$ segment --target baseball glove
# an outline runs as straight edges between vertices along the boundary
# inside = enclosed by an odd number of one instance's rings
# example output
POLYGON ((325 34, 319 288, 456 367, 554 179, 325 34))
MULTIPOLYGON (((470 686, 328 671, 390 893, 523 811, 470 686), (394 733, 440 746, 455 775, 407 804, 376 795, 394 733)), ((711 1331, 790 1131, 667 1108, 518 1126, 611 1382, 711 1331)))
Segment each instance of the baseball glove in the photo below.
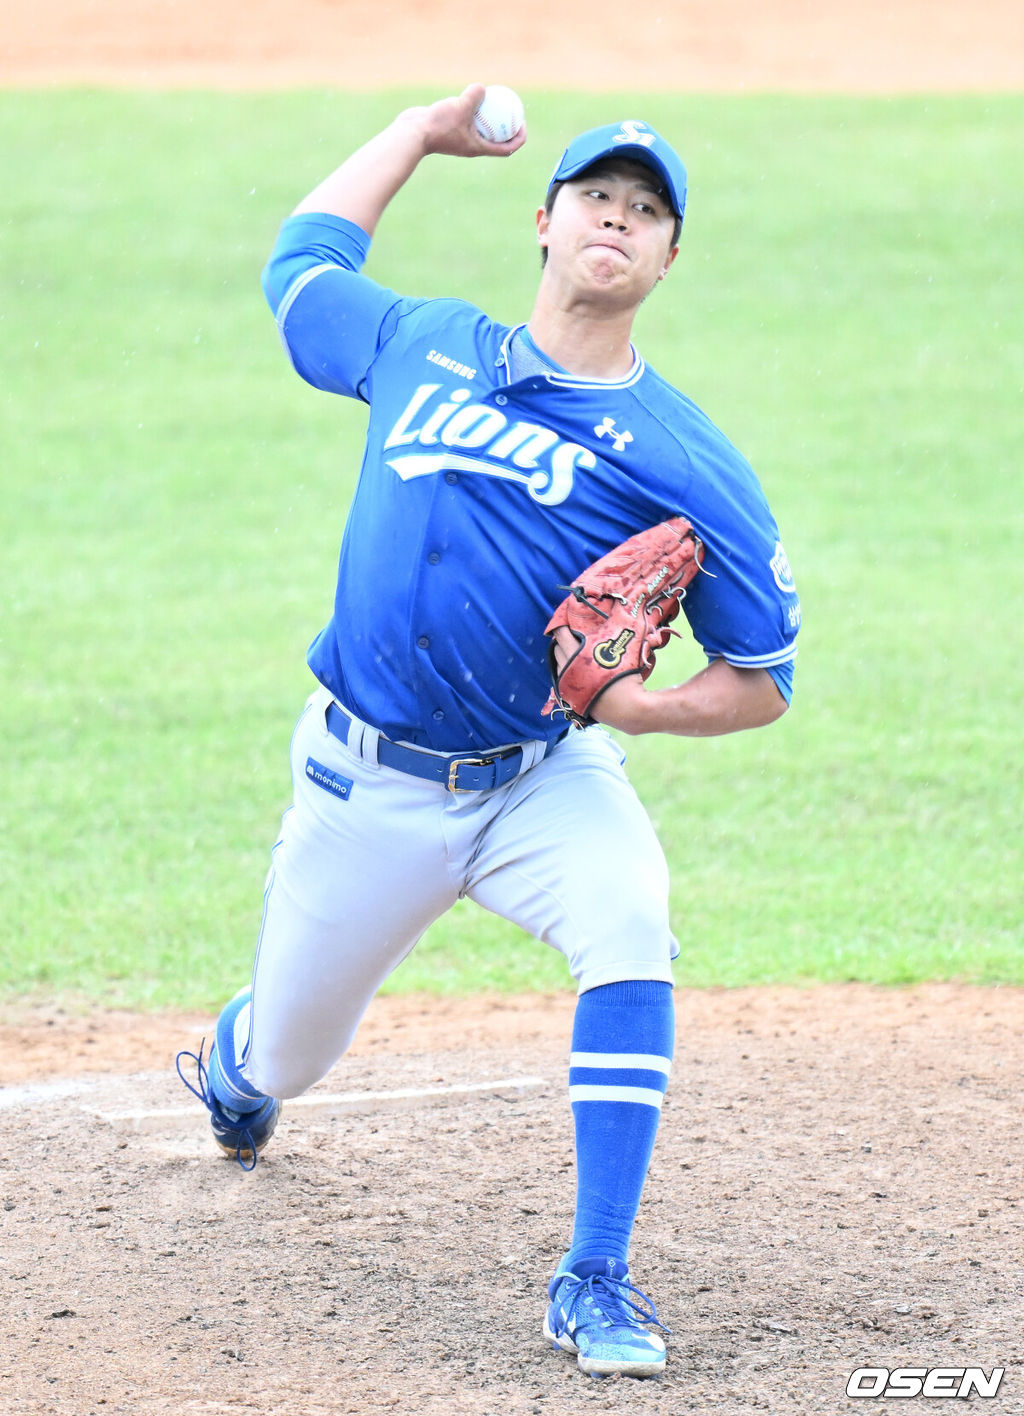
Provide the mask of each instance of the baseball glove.
POLYGON ((699 570, 705 547, 689 522, 682 517, 676 517, 634 535, 589 566, 569 588, 569 594, 555 610, 544 632, 549 636, 548 663, 554 687, 543 712, 561 711, 578 728, 593 722, 592 709, 599 696, 618 679, 637 673, 646 681, 654 667, 656 653, 671 637, 670 623, 678 614, 688 586, 699 570), (559 627, 569 628, 579 648, 558 668, 553 635, 559 627))

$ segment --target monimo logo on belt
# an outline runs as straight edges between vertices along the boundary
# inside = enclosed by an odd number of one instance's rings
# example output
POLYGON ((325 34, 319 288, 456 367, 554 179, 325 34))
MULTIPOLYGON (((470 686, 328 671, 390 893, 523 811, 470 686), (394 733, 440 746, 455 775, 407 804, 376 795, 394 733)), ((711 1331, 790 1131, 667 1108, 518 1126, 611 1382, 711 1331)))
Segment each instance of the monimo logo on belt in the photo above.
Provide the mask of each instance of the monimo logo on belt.
POLYGON ((346 801, 350 795, 354 781, 333 771, 312 758, 308 756, 305 768, 305 774, 307 778, 325 790, 346 801))

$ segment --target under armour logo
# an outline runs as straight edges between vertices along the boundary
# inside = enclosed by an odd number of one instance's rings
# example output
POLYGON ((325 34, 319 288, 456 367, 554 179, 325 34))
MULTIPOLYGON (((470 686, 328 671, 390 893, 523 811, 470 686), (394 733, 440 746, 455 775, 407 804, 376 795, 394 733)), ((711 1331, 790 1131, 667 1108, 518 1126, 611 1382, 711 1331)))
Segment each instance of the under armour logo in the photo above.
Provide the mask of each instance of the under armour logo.
POLYGON ((609 435, 613 440, 613 447, 616 452, 623 452, 627 444, 633 442, 633 434, 628 431, 619 432, 615 427, 613 419, 609 417, 605 417, 602 423, 594 427, 594 433, 599 439, 609 435))

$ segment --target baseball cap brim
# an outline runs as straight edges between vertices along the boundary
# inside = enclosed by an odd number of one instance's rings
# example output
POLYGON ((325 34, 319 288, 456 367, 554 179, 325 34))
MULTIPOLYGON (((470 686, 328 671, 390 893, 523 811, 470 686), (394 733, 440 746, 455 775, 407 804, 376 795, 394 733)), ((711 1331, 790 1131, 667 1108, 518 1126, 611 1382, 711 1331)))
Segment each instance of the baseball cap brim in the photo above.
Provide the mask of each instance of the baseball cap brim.
POLYGON ((626 120, 621 123, 608 125, 587 131, 572 141, 561 157, 549 182, 549 188, 557 182, 570 180, 603 158, 623 157, 643 163, 654 171, 661 179, 675 214, 682 221, 685 209, 687 178, 685 167, 671 145, 648 125, 638 120, 626 120))

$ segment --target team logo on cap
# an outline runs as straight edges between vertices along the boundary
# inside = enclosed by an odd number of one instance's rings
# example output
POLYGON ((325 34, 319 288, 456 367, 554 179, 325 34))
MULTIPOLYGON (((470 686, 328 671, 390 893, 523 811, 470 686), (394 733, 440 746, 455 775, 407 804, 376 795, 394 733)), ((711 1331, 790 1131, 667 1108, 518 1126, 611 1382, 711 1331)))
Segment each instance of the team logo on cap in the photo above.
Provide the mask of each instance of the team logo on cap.
POLYGON ((639 120, 626 120, 621 125, 620 132, 612 138, 612 142, 618 144, 631 144, 649 147, 654 145, 656 138, 653 133, 646 131, 647 124, 639 120))

